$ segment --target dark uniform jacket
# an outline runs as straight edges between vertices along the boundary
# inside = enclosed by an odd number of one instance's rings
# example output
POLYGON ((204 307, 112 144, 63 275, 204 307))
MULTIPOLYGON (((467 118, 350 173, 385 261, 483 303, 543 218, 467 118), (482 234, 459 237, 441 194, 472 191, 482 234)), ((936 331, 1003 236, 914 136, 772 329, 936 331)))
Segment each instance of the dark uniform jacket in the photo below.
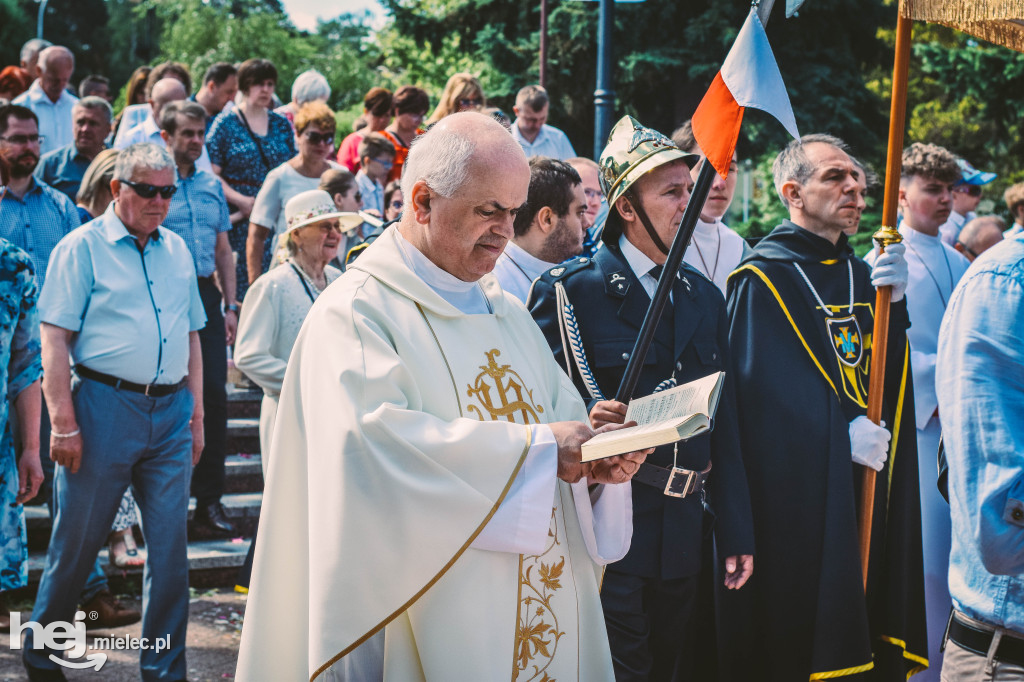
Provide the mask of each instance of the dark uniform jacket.
MULTIPOLYGON (((527 305, 544 333, 559 365, 566 367, 555 297, 555 282, 562 282, 574 311, 588 364, 605 399, 613 400, 651 300, 616 244, 606 245, 592 258, 578 258, 548 271, 535 282, 527 305)), ((634 397, 647 395, 674 374, 679 385, 727 368, 727 318, 722 293, 700 273, 684 264, 673 287, 673 304, 667 306, 642 370, 634 397)), ((633 480, 633 536, 628 555, 613 566, 619 571, 644 577, 672 579, 696 575, 700 570, 703 512, 700 494, 678 499, 664 495, 664 491, 633 480)), ((701 472, 711 459, 713 466, 708 485, 709 502, 717 514, 715 536, 720 557, 753 553, 753 534, 747 483, 739 448, 733 380, 728 373, 712 431, 679 444, 677 466, 701 472)), ((673 463, 673 445, 659 447, 646 461, 669 469, 673 463)), ((571 376, 590 408, 595 404, 570 358, 571 376)))

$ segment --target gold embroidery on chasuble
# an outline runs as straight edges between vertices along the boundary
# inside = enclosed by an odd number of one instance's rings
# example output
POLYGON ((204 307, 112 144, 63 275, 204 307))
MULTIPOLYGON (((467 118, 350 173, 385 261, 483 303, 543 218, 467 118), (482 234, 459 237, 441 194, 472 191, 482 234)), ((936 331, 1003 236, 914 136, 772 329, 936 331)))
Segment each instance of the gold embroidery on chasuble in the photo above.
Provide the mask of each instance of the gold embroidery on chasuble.
MULTIPOLYGON (((517 623, 515 631, 513 680, 520 681, 556 682, 548 673, 557 652, 559 642, 566 633, 560 629, 555 600, 557 593, 563 589, 563 579, 572 580, 568 549, 563 546, 564 528, 559 507, 552 508, 547 547, 538 555, 520 555, 517 623)), ((541 423, 545 408, 534 401, 534 393, 519 373, 508 364, 499 363, 500 349, 485 351, 487 362, 479 367, 481 372, 467 388, 466 393, 470 400, 466 411, 480 420, 505 420, 526 425, 541 423)))

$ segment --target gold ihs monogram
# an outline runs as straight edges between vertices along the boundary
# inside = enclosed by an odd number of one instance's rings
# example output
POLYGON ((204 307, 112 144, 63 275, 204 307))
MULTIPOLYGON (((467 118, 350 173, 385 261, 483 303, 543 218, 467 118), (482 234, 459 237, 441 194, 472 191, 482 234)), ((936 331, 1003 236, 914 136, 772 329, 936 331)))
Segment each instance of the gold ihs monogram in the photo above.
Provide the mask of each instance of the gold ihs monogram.
POLYGON ((507 364, 499 365, 496 359, 502 352, 497 349, 493 349, 485 353, 488 363, 479 367, 482 371, 468 387, 467 393, 470 398, 476 398, 481 407, 474 404, 468 405, 467 411, 477 415, 480 421, 505 419, 510 422, 518 422, 526 424, 541 423, 538 415, 544 413, 544 408, 533 401, 533 391, 525 386, 525 382, 520 375, 507 364), (521 418, 517 420, 517 413, 521 418))

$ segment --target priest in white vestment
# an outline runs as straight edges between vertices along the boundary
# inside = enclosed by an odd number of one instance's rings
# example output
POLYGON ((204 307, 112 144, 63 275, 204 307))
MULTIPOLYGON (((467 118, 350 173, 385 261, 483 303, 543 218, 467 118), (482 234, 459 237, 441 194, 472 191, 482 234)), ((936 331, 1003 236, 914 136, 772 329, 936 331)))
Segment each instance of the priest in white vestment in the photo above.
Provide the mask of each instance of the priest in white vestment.
POLYGON ((555 364, 543 336, 525 309, 504 293, 490 272, 512 233, 513 217, 526 198, 529 174, 524 152, 498 123, 478 113, 448 116, 413 144, 402 179, 407 205, 402 221, 379 237, 313 304, 290 357, 281 394, 236 677, 240 680, 520 680, 613 680, 613 671, 598 593, 603 565, 625 556, 632 535, 630 480, 647 451, 581 466, 579 446, 591 436, 586 411, 570 381, 555 364))
MULTIPOLYGON (((734 196, 738 174, 737 156, 734 152, 727 177, 723 178, 716 174, 695 227, 691 241, 684 255, 684 261, 702 273, 725 294, 728 277, 750 249, 745 240, 723 222, 734 196)), ((691 123, 687 121, 673 133, 672 139, 682 150, 700 155, 701 159, 691 170, 691 175, 695 182, 706 158, 697 144, 692 132, 691 123)))
POLYGON ((493 271, 503 289, 525 304, 533 283, 540 275, 568 259, 581 254, 587 229, 590 225, 587 215, 588 202, 579 173, 569 163, 545 157, 532 157, 529 162, 531 172, 527 204, 514 218, 514 238, 508 242, 493 271))
MULTIPOLYGON (((911 326, 907 332, 911 353, 919 463, 918 469, 922 510, 922 545, 924 557, 927 633, 929 648, 929 669, 914 676, 915 680, 939 680, 942 656, 940 648, 952 604, 948 584, 951 531, 950 507, 937 488, 938 467, 937 456, 941 428, 935 381, 939 329, 946 306, 955 287, 969 266, 967 259, 943 241, 940 230, 949 217, 952 207, 953 185, 960 175, 955 157, 940 146, 916 143, 904 150, 899 197, 904 219, 899 228, 905 244, 909 275, 906 297, 911 326)), ((877 248, 865 259, 873 264, 877 248)))

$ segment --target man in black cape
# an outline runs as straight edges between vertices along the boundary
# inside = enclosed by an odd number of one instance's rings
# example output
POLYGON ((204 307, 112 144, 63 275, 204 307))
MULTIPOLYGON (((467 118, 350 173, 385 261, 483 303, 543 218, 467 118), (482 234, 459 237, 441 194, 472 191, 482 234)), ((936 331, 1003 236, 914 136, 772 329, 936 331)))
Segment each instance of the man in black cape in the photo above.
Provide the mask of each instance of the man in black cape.
POLYGON ((728 282, 731 369, 737 384, 741 447, 749 481, 759 567, 744 591, 720 591, 719 638, 724 679, 789 682, 816 679, 901 680, 926 663, 920 514, 913 398, 906 332, 909 323, 904 293, 908 275, 902 245, 892 245, 872 269, 854 255, 842 230, 852 224, 864 206, 859 168, 851 159, 843 142, 828 135, 811 135, 792 142, 774 162, 775 186, 792 217, 773 230, 741 263, 728 282), (871 363, 875 286, 893 285, 882 429, 866 419, 868 375, 871 363), (867 598, 864 591, 858 543, 858 509, 864 465, 877 471, 867 598))

